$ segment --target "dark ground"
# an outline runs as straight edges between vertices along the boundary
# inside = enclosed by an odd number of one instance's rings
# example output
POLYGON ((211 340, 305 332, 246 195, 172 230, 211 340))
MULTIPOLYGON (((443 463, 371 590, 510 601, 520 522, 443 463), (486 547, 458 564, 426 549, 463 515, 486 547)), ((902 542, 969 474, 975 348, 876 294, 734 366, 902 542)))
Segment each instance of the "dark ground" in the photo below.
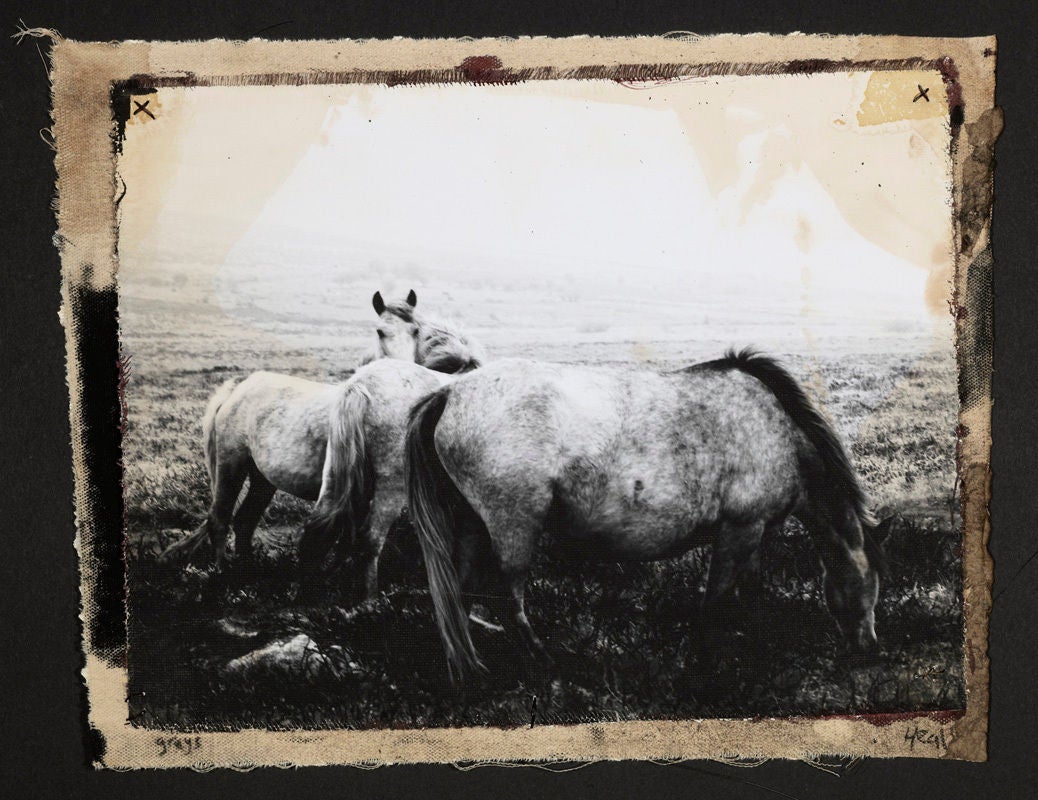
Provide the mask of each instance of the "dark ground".
POLYGON ((512 646, 502 634, 475 627, 475 640, 489 670, 461 693, 450 686, 414 539, 406 525, 395 528, 382 563, 382 595, 358 607, 351 607, 341 580, 329 580, 326 602, 305 608, 294 604, 292 547, 271 547, 257 566, 217 575, 211 569, 158 567, 149 548, 131 561, 131 699, 137 724, 181 729, 403 727, 529 724, 534 710, 539 721, 564 723, 639 719, 811 715, 956 709, 963 707, 961 583, 956 549, 957 535, 946 523, 898 518, 885 542, 892 567, 876 612, 882 651, 872 661, 857 664, 846 654, 823 604, 814 547, 795 523, 763 549, 763 591, 733 605, 718 647, 710 685, 688 686, 686 660, 699 630, 699 607, 709 550, 693 551, 683 559, 653 564, 569 564, 554 553, 542 557, 531 582, 527 605, 532 624, 547 639, 563 682, 549 704, 536 683, 526 685, 512 646), (304 634, 305 652, 269 655, 262 648, 304 634))

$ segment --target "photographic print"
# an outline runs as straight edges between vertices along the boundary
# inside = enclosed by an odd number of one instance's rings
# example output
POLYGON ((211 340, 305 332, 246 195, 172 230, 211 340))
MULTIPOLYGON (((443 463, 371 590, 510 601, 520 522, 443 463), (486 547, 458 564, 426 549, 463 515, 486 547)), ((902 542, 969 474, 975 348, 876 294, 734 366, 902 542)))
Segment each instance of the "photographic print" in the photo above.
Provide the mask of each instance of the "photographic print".
POLYGON ((986 632, 990 569, 986 552, 990 395, 991 151, 1001 123, 993 102, 994 40, 688 36, 628 39, 146 44, 55 44, 54 71, 60 249, 63 255, 90 722, 105 742, 96 764, 113 767, 712 757, 902 756, 983 759, 987 700, 986 632))

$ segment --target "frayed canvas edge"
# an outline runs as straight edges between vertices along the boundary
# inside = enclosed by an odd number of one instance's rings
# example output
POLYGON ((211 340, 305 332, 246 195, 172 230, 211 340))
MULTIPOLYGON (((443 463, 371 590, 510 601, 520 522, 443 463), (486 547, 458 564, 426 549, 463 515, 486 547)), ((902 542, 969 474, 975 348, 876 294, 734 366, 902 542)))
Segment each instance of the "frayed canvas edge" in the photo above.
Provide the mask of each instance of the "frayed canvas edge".
MULTIPOLYGON (((991 565, 986 546, 989 533, 989 522, 987 518, 987 503, 990 493, 990 465, 988 457, 990 448, 990 433, 987 439, 987 448, 976 438, 981 434, 967 425, 965 433, 959 437, 960 453, 959 466, 963 476, 963 511, 968 512, 982 506, 980 537, 972 535, 973 526, 965 522, 967 518, 964 512, 964 545, 969 545, 964 553, 963 567, 967 585, 974 596, 966 600, 966 642, 968 653, 967 688, 969 699, 964 717, 973 717, 972 722, 982 722, 982 737, 986 730, 987 694, 987 615, 990 610, 990 583, 991 565), (972 446, 975 450, 978 443, 986 456, 979 462, 963 463, 962 453, 966 446, 972 446), (977 674, 978 661, 982 662, 983 676, 977 674), (977 577, 975 566, 980 566, 979 596, 977 577), (980 716, 969 712, 979 710, 980 716), (977 708, 981 700, 984 708, 977 708)), ((61 318, 66 331, 67 363, 67 383, 71 397, 70 411, 74 425, 72 439, 76 485, 75 499, 77 532, 75 545, 80 559, 81 591, 80 618, 83 628, 86 664, 83 670, 84 686, 89 693, 91 682, 90 658, 91 644, 88 633, 89 617, 85 609, 91 593, 88 568, 91 555, 84 546, 84 518, 88 515, 83 510, 89 508, 89 488, 85 483, 83 456, 80 429, 74 423, 83 421, 79 418, 80 409, 76 400, 81 390, 79 383, 79 364, 74 354, 78 338, 70 306, 69 290, 84 276, 70 274, 79 271, 67 263, 66 239, 60 223, 61 198, 59 173, 58 189, 55 196, 55 204, 59 214, 59 232, 57 238, 63 266, 61 318)), ((674 38, 684 43, 697 44, 711 39, 740 40, 765 38, 770 42, 787 42, 792 38, 802 38, 800 43, 831 42, 860 42, 864 39, 895 41, 901 44, 913 42, 933 43, 941 40, 899 39, 895 37, 822 37, 797 34, 792 37, 781 37, 768 34, 756 34, 745 36, 698 37, 693 34, 681 34, 674 38)), ((503 46, 524 40, 535 41, 530 36, 519 39, 503 37, 497 39, 483 40, 466 39, 452 40, 408 40, 400 39, 385 41, 365 40, 367 44, 397 46, 420 42, 441 44, 449 47, 464 44, 495 44, 503 46)), ((592 43, 627 43, 639 41, 643 44, 667 41, 665 37, 635 37, 609 40, 596 37, 570 37, 569 39, 553 40, 541 38, 541 42, 554 46, 592 43)), ((978 412, 975 408, 971 419, 983 429, 990 430, 990 374, 984 377, 987 385, 986 401, 978 412)), ((957 219, 965 186, 960 184, 963 153, 956 152, 953 167, 955 174, 953 180, 957 219)), ((962 248, 957 246, 955 280, 956 297, 969 271, 969 266, 962 248)), ((957 351, 959 355, 960 377, 962 372, 962 350, 959 345, 962 335, 969 332, 972 321, 968 318, 957 320, 957 351)), ((52 121, 57 128, 57 108, 55 94, 55 68, 51 68, 52 121)), ((310 47, 312 43, 288 43, 251 39, 242 44, 306 45, 310 47)), ((990 203, 986 210, 982 210, 983 224, 979 227, 986 237, 990 226, 990 203)), ((991 185, 991 164, 987 163, 979 179, 991 185)), ((234 43, 219 40, 205 43, 207 47, 233 46, 234 43)), ((974 750, 969 754, 957 755, 961 758, 984 758, 984 753, 974 750)), ((239 763, 239 767, 246 768, 272 763, 259 761, 254 764, 239 763)), ((66 43, 64 39, 52 40, 52 50, 66 43)), ((91 728, 103 737, 102 729, 91 722, 91 728)), ((324 44, 338 45, 343 43, 325 39, 324 44)), ((477 735, 485 729, 467 729, 477 735)), ((204 769, 209 765, 200 762, 195 766, 204 769)), ((978 725, 969 725, 970 729, 976 734, 978 725)), ((402 763, 401 758, 383 763, 402 763)), ((500 763, 494 759, 477 763, 500 763)), ((957 229, 956 244, 962 244, 957 229)), ((563 74, 555 72, 551 77, 558 78, 563 74)), ((103 766, 103 757, 94 763, 103 766)), ((344 763, 337 760, 317 763, 344 763)), ((628 79, 639 80, 637 73, 628 79)), ((115 273, 113 252, 112 278, 115 273)), ((118 48, 122 45, 106 45, 110 48, 118 48)), ((957 757, 949 752, 944 757, 957 757)), ((542 80, 548 75, 536 75, 542 80)), ((596 758, 587 763, 604 760, 596 758)), ((961 46, 966 40, 957 40, 961 46)), ((583 77, 570 73, 570 77, 583 77)), ((113 154, 112 172, 115 167, 113 154)), ((452 729, 440 729, 450 733, 452 729)), ((759 74, 752 71, 744 74, 759 74)), ((533 763, 527 760, 518 763, 533 763)), ((91 276, 86 276, 89 284, 91 276)), ((966 415, 964 409, 960 417, 966 415)), ((112 219, 114 225, 114 209, 112 219)))

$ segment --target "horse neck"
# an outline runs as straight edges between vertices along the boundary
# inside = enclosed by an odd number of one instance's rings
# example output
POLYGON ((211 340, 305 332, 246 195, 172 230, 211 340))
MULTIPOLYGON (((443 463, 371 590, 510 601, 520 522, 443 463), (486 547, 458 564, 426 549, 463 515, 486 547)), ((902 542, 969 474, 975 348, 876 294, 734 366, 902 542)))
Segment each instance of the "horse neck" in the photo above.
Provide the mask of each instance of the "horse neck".
POLYGON ((461 367, 471 360, 472 354, 470 345, 466 338, 454 329, 442 323, 423 320, 418 322, 417 345, 418 363, 424 365, 443 361, 454 363, 461 367))

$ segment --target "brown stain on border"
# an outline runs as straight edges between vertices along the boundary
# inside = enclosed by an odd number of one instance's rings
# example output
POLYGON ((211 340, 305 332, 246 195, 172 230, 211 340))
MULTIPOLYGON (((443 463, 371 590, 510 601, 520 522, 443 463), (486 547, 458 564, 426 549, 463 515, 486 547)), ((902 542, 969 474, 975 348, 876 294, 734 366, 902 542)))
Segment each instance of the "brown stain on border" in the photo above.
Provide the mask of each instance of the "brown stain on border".
POLYGON ((967 709, 952 709, 950 710, 938 710, 926 712, 917 711, 913 712, 891 712, 860 714, 832 715, 816 719, 837 719, 857 721, 862 721, 878 727, 885 727, 900 722, 917 720, 924 718, 943 724, 949 723, 964 718, 967 709))
POLYGON ((158 75, 137 74, 113 83, 120 91, 137 94, 158 88, 179 87, 246 86, 292 86, 334 84, 380 84, 392 87, 434 84, 512 84, 527 81, 572 80, 612 80, 620 82, 635 82, 686 78, 730 76, 803 75, 873 70, 935 70, 945 76, 945 86, 957 85, 957 76, 950 58, 934 59, 917 58, 864 61, 818 59, 788 62, 719 62, 707 64, 621 64, 613 66, 586 66, 562 69, 550 66, 519 68, 497 66, 502 61, 496 56, 467 57, 459 66, 448 69, 396 70, 316 70, 304 73, 256 73, 241 75, 198 75, 192 72, 158 75))

